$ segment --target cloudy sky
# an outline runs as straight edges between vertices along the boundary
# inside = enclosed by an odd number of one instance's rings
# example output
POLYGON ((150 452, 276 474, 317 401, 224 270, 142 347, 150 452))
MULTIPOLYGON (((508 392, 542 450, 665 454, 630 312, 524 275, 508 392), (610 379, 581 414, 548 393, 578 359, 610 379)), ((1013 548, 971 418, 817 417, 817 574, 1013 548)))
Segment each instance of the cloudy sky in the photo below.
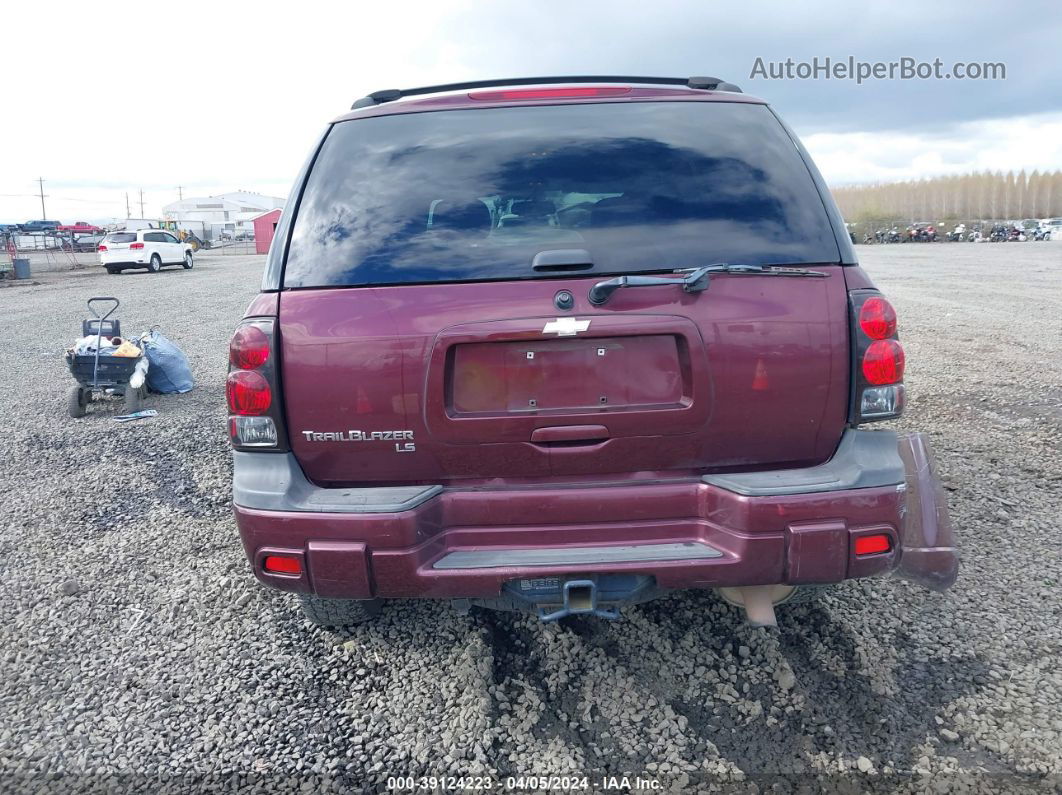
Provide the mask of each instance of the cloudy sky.
POLYGON ((36 179, 44 176, 48 217, 62 220, 124 218, 126 191, 136 216, 142 188, 145 215, 154 216, 182 190, 186 197, 242 188, 283 196, 318 132, 356 98, 374 90, 491 77, 561 74, 715 75, 769 100, 797 131, 831 184, 894 180, 981 169, 1062 169, 1062 17, 1056 0, 999 5, 973 2, 765 2, 546 0, 520 4, 474 2, 212 3, 149 4, 102 2, 48 3, 46 18, 36 3, 9 4, 4 11, 0 64, 5 84, 0 141, 0 222, 40 218, 36 179), (849 59, 866 62, 940 59, 945 73, 957 62, 1005 64, 1005 80, 911 80, 767 79, 751 76, 756 63, 849 59))

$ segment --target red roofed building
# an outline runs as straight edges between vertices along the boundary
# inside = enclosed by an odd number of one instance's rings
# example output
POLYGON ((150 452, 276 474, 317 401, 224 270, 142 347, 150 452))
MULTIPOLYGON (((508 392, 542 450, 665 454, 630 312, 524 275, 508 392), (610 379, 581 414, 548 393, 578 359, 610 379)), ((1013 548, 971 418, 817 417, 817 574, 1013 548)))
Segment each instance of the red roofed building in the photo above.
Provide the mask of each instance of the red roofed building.
POLYGON ((256 246, 256 254, 267 254, 281 215, 281 209, 274 209, 262 213, 252 219, 256 246))

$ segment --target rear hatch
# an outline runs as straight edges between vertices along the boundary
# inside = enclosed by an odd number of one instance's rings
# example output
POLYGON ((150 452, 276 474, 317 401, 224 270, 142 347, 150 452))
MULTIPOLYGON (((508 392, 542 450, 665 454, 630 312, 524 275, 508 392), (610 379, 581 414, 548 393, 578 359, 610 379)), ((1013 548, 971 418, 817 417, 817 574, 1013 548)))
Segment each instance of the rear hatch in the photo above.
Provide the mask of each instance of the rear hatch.
POLYGON ((664 102, 537 105, 394 115, 339 122, 328 133, 307 179, 292 227, 279 310, 284 407, 293 451, 309 477, 321 484, 443 482, 464 478, 584 477, 807 465, 830 457, 844 428, 848 398, 847 303, 838 250, 822 200, 794 142, 767 107, 753 102, 664 102), (712 274, 705 290, 686 292, 676 271, 716 263, 768 268, 768 272, 712 274), (656 276, 669 282, 617 288, 603 305, 589 300, 593 286, 622 275, 656 276), (773 266, 797 267, 802 275, 777 276, 773 266))
POLYGON ((137 241, 137 232, 117 232, 109 234, 101 241, 100 245, 106 247, 106 251, 110 254, 118 252, 129 252, 130 245, 137 241))

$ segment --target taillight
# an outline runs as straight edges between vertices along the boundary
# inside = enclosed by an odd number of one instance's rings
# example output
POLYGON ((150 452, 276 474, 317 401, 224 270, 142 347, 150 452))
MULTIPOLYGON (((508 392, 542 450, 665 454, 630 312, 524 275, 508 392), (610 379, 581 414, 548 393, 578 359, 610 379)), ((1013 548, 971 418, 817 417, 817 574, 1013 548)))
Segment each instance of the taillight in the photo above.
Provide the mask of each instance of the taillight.
POLYGON ((108 250, 106 246, 104 245, 99 245, 97 250, 102 252, 108 250))
POLYGON ((129 249, 135 249, 139 250, 144 248, 144 243, 140 242, 135 242, 130 244, 129 249))
POLYGON ((897 323, 895 310, 890 303, 875 290, 858 290, 850 292, 853 350, 853 397, 849 420, 854 424, 900 417, 905 401, 905 390, 902 382, 905 364, 905 353, 897 337, 897 323))
POLYGON ((864 302, 859 313, 859 324, 862 331, 872 340, 883 340, 892 336, 896 333, 897 323, 895 310, 887 300, 881 297, 871 297, 864 302))
POLYGON ((272 391, 266 379, 258 372, 238 370, 227 375, 226 391, 229 409, 232 414, 257 416, 265 414, 271 406, 272 398, 272 391))
POLYGON ((229 345, 229 372, 226 382, 226 393, 229 411, 229 427, 230 439, 235 449, 260 449, 287 450, 278 388, 278 374, 275 350, 275 320, 257 318, 243 321, 234 332, 229 345))
POLYGON ((875 386, 893 384, 902 381, 905 361, 905 357, 903 349, 899 342, 893 339, 877 339, 870 344, 864 354, 862 364, 863 375, 869 383, 875 386))
POLYGON ((234 334, 230 342, 230 363, 237 368, 244 370, 251 370, 259 368, 267 361, 269 354, 269 339, 262 330, 254 326, 241 326, 234 334))
POLYGON ((630 93, 632 89, 628 86, 601 86, 597 87, 532 88, 528 89, 497 90, 472 92, 468 94, 469 98, 475 100, 497 101, 512 100, 533 100, 561 98, 607 97, 620 96, 630 93))

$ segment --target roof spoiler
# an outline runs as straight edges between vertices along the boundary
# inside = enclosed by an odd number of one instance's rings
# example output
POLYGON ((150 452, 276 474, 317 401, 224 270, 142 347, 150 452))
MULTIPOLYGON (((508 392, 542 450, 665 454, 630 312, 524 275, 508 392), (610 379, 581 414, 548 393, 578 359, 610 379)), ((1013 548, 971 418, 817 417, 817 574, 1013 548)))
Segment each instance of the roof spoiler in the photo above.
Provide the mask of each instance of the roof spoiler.
POLYGON ((453 91, 497 87, 565 83, 627 83, 661 85, 676 85, 695 89, 741 93, 741 89, 736 85, 714 77, 700 76, 686 78, 668 77, 623 76, 563 76, 516 78, 472 81, 406 89, 388 89, 373 92, 353 103, 352 109, 367 107, 397 100, 405 97, 453 91))

